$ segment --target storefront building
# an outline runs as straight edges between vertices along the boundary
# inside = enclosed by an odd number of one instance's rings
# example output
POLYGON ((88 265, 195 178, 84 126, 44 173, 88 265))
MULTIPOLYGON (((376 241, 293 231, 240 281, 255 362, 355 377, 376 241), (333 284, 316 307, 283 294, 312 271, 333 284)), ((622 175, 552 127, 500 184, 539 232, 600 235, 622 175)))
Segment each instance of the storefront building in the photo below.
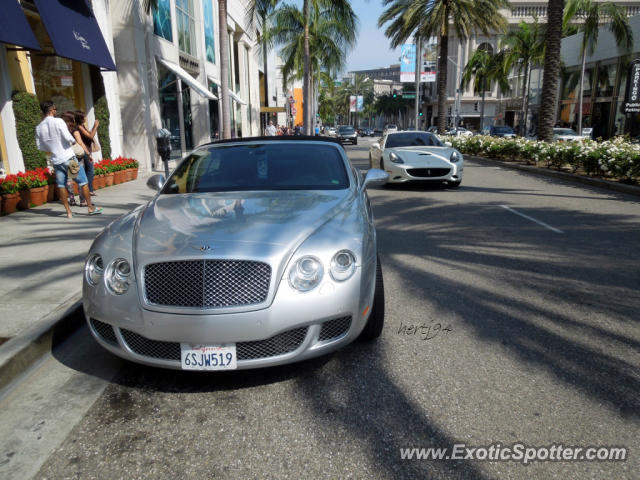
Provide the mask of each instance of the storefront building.
MULTIPOLYGON (((605 27, 600 28, 597 47, 593 55, 587 56, 583 87, 582 124, 584 128, 592 128, 592 137, 606 139, 616 135, 628 134, 632 137, 640 137, 640 114, 624 114, 623 105, 625 98, 629 62, 640 57, 640 14, 629 19, 634 39, 634 47, 628 56, 617 47, 612 33, 605 27)), ((561 52, 564 67, 562 76, 558 122, 563 125, 576 128, 578 119, 579 99, 579 88, 581 64, 581 53, 582 33, 563 39, 561 52)))
MULTIPOLYGON (((160 160, 156 152, 155 136, 161 127, 171 132, 172 158, 183 157, 198 145, 220 137, 220 48, 218 38, 218 6, 215 0, 159 0, 149 16, 142 10, 141 1, 111 1, 111 16, 115 56, 118 67, 118 85, 123 134, 123 149, 130 156, 136 156, 148 169, 160 160)), ((259 83, 257 46, 249 28, 244 24, 246 5, 239 1, 229 1, 228 8, 229 50, 223 53, 229 58, 229 88, 232 137, 259 135, 259 83)))
MULTIPOLYGON (((107 17, 104 0, 93 1, 93 8, 83 1, 71 3, 58 0, 43 0, 23 1, 11 0, 3 3, 4 9, 0 21, 0 153, 4 173, 15 173, 24 170, 30 159, 25 159, 16 134, 16 119, 13 108, 12 96, 19 91, 36 95, 38 103, 50 99, 56 104, 58 112, 81 110, 85 111, 90 125, 95 120, 94 105, 101 98, 106 96, 108 83, 115 78, 115 65, 109 43, 109 37, 102 34, 109 27, 103 23, 107 17)), ((112 126, 116 141, 112 143, 114 151, 118 151, 117 122, 112 126)))
MULTIPOLYGON (((170 131, 174 158, 182 157, 198 145, 220 137, 220 51, 218 37, 218 4, 216 0, 158 0, 156 9, 146 12, 142 0, 6 0, 8 13, 0 15, 0 154, 4 173, 13 173, 24 170, 25 163, 18 143, 11 97, 15 91, 34 93, 39 101, 54 100, 59 114, 68 109, 86 111, 89 124, 94 124, 94 104, 104 96, 109 110, 109 132, 112 158, 119 155, 136 158, 144 171, 159 163, 155 138, 160 127, 170 131)), ((246 1, 230 0, 228 4, 228 31, 229 87, 232 137, 256 135, 260 134, 259 50, 246 22, 246 1)))

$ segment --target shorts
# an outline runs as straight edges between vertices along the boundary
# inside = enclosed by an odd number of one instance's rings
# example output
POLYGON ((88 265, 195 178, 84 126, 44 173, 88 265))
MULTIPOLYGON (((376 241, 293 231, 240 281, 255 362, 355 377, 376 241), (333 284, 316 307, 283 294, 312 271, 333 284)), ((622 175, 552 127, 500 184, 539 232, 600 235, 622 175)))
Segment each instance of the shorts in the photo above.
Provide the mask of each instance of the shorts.
MULTIPOLYGON (((56 183, 57 187, 62 188, 66 188, 68 177, 68 161, 53 166, 56 178, 56 183)), ((78 184, 79 188, 88 183, 87 177, 84 168, 83 163, 78 162, 80 167, 77 177, 73 180, 78 184)))

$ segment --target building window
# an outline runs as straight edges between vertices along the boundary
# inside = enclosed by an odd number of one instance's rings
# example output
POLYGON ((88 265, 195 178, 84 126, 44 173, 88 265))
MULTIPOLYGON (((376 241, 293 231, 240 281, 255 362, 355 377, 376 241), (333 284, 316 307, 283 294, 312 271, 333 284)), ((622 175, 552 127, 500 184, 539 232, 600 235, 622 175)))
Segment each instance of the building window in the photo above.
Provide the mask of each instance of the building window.
POLYGON ((204 33, 206 54, 206 60, 212 63, 215 63, 215 39, 214 35, 215 31, 214 26, 212 0, 203 0, 204 33))
POLYGON ((154 34, 155 34, 171 42, 173 41, 172 34, 171 16, 170 9, 170 0, 157 0, 157 8, 154 8, 152 12, 154 29, 154 34))
POLYGON ((180 126, 179 120, 177 96, 177 80, 176 76, 162 65, 158 64, 158 87, 159 95, 160 115, 162 127, 168 130, 171 134, 172 158, 181 158, 181 153, 180 126))
POLYGON ((195 40, 192 35, 195 30, 193 14, 193 5, 192 0, 176 0, 176 15, 178 35, 178 46, 180 50, 188 54, 193 55, 195 54, 195 40))
POLYGON ((617 71, 617 63, 614 64, 602 65, 598 69, 596 97, 609 97, 613 96, 617 71))

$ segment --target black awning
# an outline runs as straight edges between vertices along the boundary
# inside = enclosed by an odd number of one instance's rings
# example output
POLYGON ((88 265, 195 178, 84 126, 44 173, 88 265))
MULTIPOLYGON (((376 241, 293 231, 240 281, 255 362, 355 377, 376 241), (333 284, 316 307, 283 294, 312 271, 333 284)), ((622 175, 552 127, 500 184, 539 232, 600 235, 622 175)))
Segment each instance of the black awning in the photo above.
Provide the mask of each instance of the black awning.
POLYGON ((87 4, 85 0, 34 0, 57 55, 63 57, 93 65, 109 70, 116 70, 115 66, 92 10, 87 4))
POLYGON ((0 17, 0 42, 19 46, 34 50, 42 50, 37 41, 29 24, 24 14, 20 3, 16 0, 3 1, 3 11, 0 17))

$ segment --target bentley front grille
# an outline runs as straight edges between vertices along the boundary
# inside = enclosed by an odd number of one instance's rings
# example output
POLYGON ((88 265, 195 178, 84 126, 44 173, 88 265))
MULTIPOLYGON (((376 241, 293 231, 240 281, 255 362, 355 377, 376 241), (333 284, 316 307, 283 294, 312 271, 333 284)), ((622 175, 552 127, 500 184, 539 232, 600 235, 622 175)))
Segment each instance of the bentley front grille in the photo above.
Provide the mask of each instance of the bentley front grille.
POLYGON ((351 315, 343 317, 328 321, 323 323, 321 329, 319 336, 319 341, 323 341, 336 339, 345 335, 348 331, 351 325, 351 315))
POLYGON ((271 278, 271 267, 265 263, 254 261, 228 260, 189 260, 148 264, 144 270, 144 291, 148 303, 163 306, 213 308, 259 304, 266 300, 271 278))
MULTIPOLYGON (((303 327, 286 331, 265 340, 246 342, 240 342, 236 344, 237 360, 243 360, 260 359, 278 356, 295 351, 303 342, 307 333, 307 327, 303 327)), ((142 356, 168 360, 181 361, 181 350, 180 343, 152 340, 129 330, 121 329, 122 335, 131 350, 142 356)))
POLYGON ((445 176, 449 174, 451 170, 450 168, 415 168, 411 169, 407 169, 407 173, 412 176, 417 177, 427 178, 432 177, 440 177, 445 176))

